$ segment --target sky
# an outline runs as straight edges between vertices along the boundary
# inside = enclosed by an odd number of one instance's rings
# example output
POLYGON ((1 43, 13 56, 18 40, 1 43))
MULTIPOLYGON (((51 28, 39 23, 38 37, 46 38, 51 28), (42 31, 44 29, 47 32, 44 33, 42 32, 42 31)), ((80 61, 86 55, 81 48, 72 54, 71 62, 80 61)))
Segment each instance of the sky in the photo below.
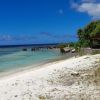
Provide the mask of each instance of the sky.
POLYGON ((60 43, 77 41, 77 31, 78 29, 83 27, 93 20, 95 20, 100 19, 100 1, 98 0, 0 0, 0 45, 4 45, 23 44, 34 44, 53 43, 60 43))

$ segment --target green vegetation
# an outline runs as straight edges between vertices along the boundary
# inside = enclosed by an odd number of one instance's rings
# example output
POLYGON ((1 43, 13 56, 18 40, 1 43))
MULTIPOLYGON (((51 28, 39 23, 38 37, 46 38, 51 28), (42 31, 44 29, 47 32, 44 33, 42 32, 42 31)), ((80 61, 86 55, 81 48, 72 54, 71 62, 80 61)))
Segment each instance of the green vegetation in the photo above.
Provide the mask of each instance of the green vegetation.
POLYGON ((97 36, 95 35, 100 35, 100 20, 96 21, 94 21, 92 22, 82 29, 79 29, 77 33, 77 34, 79 38, 79 40, 77 44, 76 45, 80 47, 91 47, 93 45, 92 42, 92 37, 97 36))
POLYGON ((73 42, 64 44, 61 44, 57 47, 61 48, 68 47, 68 45, 71 47, 75 47, 77 50, 77 47, 81 47, 79 48, 84 47, 90 47, 94 44, 91 43, 93 43, 92 38, 98 35, 100 36, 100 20, 96 20, 98 21, 94 21, 85 26, 84 28, 78 29, 77 33, 79 40, 78 42, 74 43, 73 42))
MULTIPOLYGON (((61 52, 64 52, 64 49, 62 48, 69 47, 73 49, 75 48, 75 51, 80 55, 84 55, 85 53, 84 49, 82 48, 88 47, 92 47, 96 45, 98 45, 96 46, 100 45, 100 38, 99 40, 100 36, 99 38, 100 34, 100 20, 96 20, 98 21, 94 21, 85 26, 84 28, 78 29, 77 33, 79 40, 78 41, 74 43, 72 42, 63 44, 59 44, 58 47, 59 49, 60 47, 61 52)), ((93 55, 94 54, 100 53, 100 49, 99 51, 95 50, 97 51, 93 51, 93 55)))

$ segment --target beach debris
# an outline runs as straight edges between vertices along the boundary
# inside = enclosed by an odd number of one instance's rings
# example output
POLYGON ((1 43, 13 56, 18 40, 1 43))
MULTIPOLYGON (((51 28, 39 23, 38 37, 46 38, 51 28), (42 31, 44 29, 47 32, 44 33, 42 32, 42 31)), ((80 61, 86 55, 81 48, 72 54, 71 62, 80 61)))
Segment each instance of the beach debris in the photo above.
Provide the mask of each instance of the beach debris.
POLYGON ((78 72, 75 72, 71 73, 71 75, 76 77, 80 75, 78 72))

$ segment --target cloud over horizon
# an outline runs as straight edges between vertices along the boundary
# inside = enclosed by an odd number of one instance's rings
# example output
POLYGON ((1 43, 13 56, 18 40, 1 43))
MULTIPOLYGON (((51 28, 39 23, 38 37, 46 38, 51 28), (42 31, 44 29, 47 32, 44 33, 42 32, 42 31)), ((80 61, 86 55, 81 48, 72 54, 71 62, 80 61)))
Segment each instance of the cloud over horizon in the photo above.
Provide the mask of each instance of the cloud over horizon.
POLYGON ((81 13, 86 13, 87 14, 94 19, 100 19, 100 0, 98 3, 98 0, 81 0, 80 2, 72 1, 71 3, 71 7, 75 9, 77 9, 75 10, 81 13))
POLYGON ((60 35, 56 35, 52 33, 48 32, 40 32, 40 35, 46 36, 52 38, 57 38, 61 39, 68 38, 77 38, 77 35, 66 34, 60 35))
POLYGON ((37 39, 37 37, 36 36, 28 35, 20 35, 16 36, 8 34, 3 34, 5 35, 0 35, 0 41, 4 41, 2 40, 6 41, 17 40, 28 40, 37 39))
POLYGON ((77 35, 67 34, 68 33, 64 34, 60 34, 47 32, 40 32, 38 33, 36 34, 38 35, 30 34, 25 34, 27 35, 23 34, 17 35, 16 36, 12 34, 7 33, 6 35, 6 33, 1 35, 0 36, 0 42, 2 42, 2 44, 12 43, 13 45, 13 41, 15 44, 14 40, 15 41, 18 43, 22 43, 22 41, 25 41, 26 44, 26 41, 31 41, 33 43, 48 43, 46 42, 50 43, 54 43, 49 41, 51 41, 51 40, 55 42, 56 43, 70 42, 75 40, 76 42, 77 38, 77 35), (42 39, 42 42, 40 42, 41 40, 39 39, 42 39))

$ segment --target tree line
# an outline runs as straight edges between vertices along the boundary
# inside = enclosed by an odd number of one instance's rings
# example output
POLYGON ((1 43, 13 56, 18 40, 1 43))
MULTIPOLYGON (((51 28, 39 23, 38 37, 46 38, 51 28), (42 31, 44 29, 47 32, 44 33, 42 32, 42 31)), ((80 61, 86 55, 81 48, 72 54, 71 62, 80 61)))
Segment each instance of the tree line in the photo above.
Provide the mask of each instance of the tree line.
POLYGON ((96 20, 98 21, 94 21, 90 23, 86 26, 85 27, 78 30, 77 33, 79 40, 76 44, 77 46, 82 47, 92 47, 93 45, 93 37, 98 36, 100 36, 100 20, 96 20))

